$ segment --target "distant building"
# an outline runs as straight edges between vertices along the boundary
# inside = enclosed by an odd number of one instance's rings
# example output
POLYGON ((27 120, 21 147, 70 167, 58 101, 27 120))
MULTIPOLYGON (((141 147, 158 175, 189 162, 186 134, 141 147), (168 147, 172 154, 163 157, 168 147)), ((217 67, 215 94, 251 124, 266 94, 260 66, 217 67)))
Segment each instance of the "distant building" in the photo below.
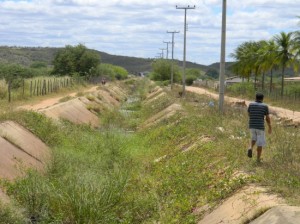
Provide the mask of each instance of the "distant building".
POLYGON ((225 82, 225 86, 229 86, 237 83, 241 83, 244 82, 243 78, 241 78, 237 76, 233 76, 233 77, 226 78, 225 82))
POLYGON ((289 82, 300 82, 300 77, 291 77, 287 78, 284 78, 284 81, 289 82))
POLYGON ((143 77, 147 76, 150 72, 148 71, 143 71, 145 72, 140 72, 139 71, 138 76, 143 77))

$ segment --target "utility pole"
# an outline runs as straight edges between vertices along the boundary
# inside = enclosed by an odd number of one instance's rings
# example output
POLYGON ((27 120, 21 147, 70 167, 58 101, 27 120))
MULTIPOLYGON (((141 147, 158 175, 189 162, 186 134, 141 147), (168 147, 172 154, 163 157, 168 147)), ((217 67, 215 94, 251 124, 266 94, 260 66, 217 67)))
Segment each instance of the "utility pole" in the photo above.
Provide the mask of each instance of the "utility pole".
POLYGON ((173 84, 174 68, 174 63, 173 65, 174 57, 174 35, 175 33, 179 33, 179 31, 167 31, 167 33, 171 33, 172 35, 172 55, 171 70, 171 89, 173 89, 173 84))
POLYGON ((162 42, 167 44, 167 54, 166 59, 168 59, 169 51, 169 44, 173 42, 168 42, 164 41, 162 42))
POLYGON ((159 49, 163 52, 161 53, 162 55, 162 60, 164 57, 164 50, 167 50, 163 48, 161 48, 159 49))
POLYGON ((186 7, 178 7, 176 4, 176 9, 184 9, 185 12, 184 17, 184 46, 183 63, 183 78, 182 82, 183 86, 182 95, 184 98, 185 94, 185 75, 186 59, 186 32, 187 28, 186 23, 186 18, 187 10, 190 9, 195 9, 195 5, 193 6, 189 6, 189 5, 186 7))
POLYGON ((156 55, 157 58, 162 58, 162 53, 157 53, 157 57, 156 55))
POLYGON ((220 69, 219 82, 220 80, 219 87, 219 110, 222 114, 223 112, 224 101, 225 83, 225 58, 226 40, 226 0, 223 0, 222 19, 222 23, 221 42, 221 50, 220 65, 220 69))

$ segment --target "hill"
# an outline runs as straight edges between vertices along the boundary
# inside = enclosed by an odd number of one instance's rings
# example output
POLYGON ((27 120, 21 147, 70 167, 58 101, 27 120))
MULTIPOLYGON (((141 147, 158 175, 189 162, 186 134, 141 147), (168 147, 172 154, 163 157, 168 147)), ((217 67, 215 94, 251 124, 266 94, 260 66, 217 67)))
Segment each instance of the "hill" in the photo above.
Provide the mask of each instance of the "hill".
MULTIPOLYGON (((0 46, 0 63, 15 63, 20 64, 26 66, 30 66, 33 62, 37 61, 41 61, 46 63, 51 67, 55 54, 62 48, 40 47, 16 47, 0 46)), ((145 71, 151 71, 152 67, 150 66, 154 59, 150 58, 142 58, 125 56, 113 55, 103 52, 94 50, 100 55, 102 63, 107 63, 120 66, 126 68, 130 72, 134 74, 145 71)), ((206 71, 210 68, 208 66, 202 65, 195 63, 190 62, 186 62, 187 68, 197 68, 206 71)), ((182 66, 182 61, 176 60, 174 61, 180 66, 182 66)))
MULTIPOLYGON (((26 66, 30 66, 33 62, 40 61, 44 62, 51 66, 55 55, 61 48, 45 47, 16 47, 0 46, 0 63, 15 63, 20 64, 26 66)), ((107 63, 123 67, 131 73, 135 74, 146 71, 151 71, 152 67, 151 65, 154 59, 152 58, 142 58, 125 56, 113 55, 103 52, 94 50, 100 55, 102 63, 107 63)), ((209 70, 209 69, 213 69, 219 72, 220 63, 214 63, 208 66, 186 61, 186 68, 196 68, 201 70, 205 72, 209 70)), ((231 76, 233 75, 230 70, 230 66, 234 63, 232 62, 226 62, 226 75, 231 76)), ((294 76, 294 71, 291 67, 286 70, 286 76, 294 76)), ((273 73, 276 75, 280 75, 282 71, 277 70, 273 73)), ((182 61, 178 60, 174 61, 180 66, 182 66, 182 61)))

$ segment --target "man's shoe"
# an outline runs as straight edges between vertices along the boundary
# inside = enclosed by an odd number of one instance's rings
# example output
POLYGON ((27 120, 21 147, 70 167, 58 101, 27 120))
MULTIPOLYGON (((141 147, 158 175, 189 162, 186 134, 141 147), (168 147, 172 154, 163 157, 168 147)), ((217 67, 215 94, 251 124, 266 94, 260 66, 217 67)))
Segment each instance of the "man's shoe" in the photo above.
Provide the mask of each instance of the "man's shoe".
POLYGON ((250 158, 252 158, 252 149, 248 149, 247 156, 250 158))

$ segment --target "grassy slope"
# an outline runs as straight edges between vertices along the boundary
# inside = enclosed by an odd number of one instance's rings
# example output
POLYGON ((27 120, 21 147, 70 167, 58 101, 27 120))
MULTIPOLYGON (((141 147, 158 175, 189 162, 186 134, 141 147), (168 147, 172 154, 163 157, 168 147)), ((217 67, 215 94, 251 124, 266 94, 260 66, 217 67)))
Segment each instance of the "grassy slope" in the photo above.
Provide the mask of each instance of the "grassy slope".
MULTIPOLYGON (((43 116, 30 112, 24 112, 2 115, 2 119, 16 120, 34 132, 53 149, 53 159, 46 174, 29 173, 27 177, 7 186, 8 191, 27 210, 23 213, 25 217, 35 216, 42 223, 149 223, 158 222, 162 223, 194 223, 200 218, 192 213, 194 209, 207 204, 213 206, 250 181, 270 185, 275 192, 279 193, 295 204, 300 204, 299 149, 300 141, 298 129, 288 129, 274 125, 274 134, 268 137, 269 146, 263 152, 265 162, 259 166, 253 161, 249 161, 245 154, 248 141, 247 122, 246 114, 242 111, 229 110, 221 117, 215 108, 206 107, 210 99, 189 93, 184 101, 176 97, 177 91, 168 92, 168 96, 161 99, 148 107, 138 102, 126 106, 135 111, 125 118, 117 111, 101 115, 102 127, 100 131, 93 130, 86 126, 76 126, 67 122, 59 127, 43 116), (181 103, 185 109, 184 114, 179 114, 151 128, 130 133, 123 130, 136 130, 136 125, 174 102, 181 103), (246 179, 240 178, 233 181, 232 176, 236 170, 244 170, 251 173, 251 177, 246 179), (184 149, 196 142, 196 146, 189 151, 183 153, 184 149), (201 142, 202 136, 211 137, 213 141, 201 142), (223 127, 225 131, 219 131, 216 127, 223 127), (159 162, 155 162, 156 158, 162 158, 159 162)), ((153 88, 148 82, 133 82, 128 82, 133 94, 144 98, 147 90, 153 88)), ((14 223, 11 218, 6 223, 14 223)), ((9 216, 10 212, 4 213, 9 216)))

